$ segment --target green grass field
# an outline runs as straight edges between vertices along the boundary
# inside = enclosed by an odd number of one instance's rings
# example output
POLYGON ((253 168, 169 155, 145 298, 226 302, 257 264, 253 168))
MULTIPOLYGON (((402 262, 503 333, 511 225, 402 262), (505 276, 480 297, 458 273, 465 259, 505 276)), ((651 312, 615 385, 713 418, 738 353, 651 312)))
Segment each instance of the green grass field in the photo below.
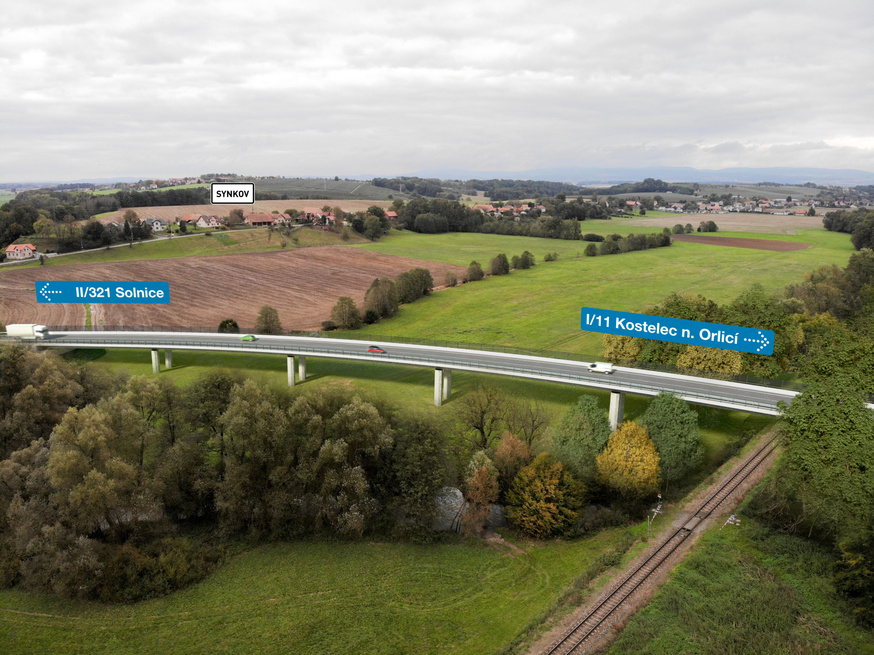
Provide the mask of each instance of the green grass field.
POLYGON ((360 543, 324 542, 261 545, 239 555, 205 581, 171 596, 127 606, 67 601, 15 591, 0 591, 0 640, 6 653, 181 653, 204 652, 247 653, 488 653, 506 649, 526 626, 555 605, 567 587, 601 554, 621 544, 625 530, 613 529, 586 540, 521 545, 528 554, 512 556, 478 541, 428 546, 373 542, 360 543))
POLYGON ((607 652, 611 655, 636 655, 642 653, 681 655, 744 655, 748 653, 835 653, 874 654, 874 634, 854 624, 846 607, 837 596, 830 579, 833 554, 813 542, 773 532, 744 516, 740 526, 712 527, 704 534, 691 555, 674 572, 669 581, 646 607, 633 617, 616 643, 607 652))
MULTIPOLYGON (((657 303, 673 292, 701 294, 720 303, 729 302, 755 282, 769 291, 777 291, 794 282, 800 282, 809 271, 826 264, 845 265, 853 249, 847 236, 822 230, 803 230, 797 235, 767 235, 777 240, 813 243, 808 249, 785 253, 679 242, 669 247, 602 257, 573 257, 582 242, 476 234, 422 235, 411 233, 395 233, 374 244, 359 246, 374 251, 420 257, 465 266, 474 258, 486 268, 490 259, 502 251, 510 257, 528 248, 538 260, 536 267, 442 291, 412 304, 403 306, 395 318, 361 329, 361 335, 413 335, 417 337, 565 351, 596 355, 601 351, 602 335, 583 333, 580 328, 580 308, 584 306, 634 312, 657 303), (543 263, 544 254, 559 251, 559 261, 543 263)), ((615 222, 591 222, 606 232, 648 231, 640 228, 615 229, 615 222)))

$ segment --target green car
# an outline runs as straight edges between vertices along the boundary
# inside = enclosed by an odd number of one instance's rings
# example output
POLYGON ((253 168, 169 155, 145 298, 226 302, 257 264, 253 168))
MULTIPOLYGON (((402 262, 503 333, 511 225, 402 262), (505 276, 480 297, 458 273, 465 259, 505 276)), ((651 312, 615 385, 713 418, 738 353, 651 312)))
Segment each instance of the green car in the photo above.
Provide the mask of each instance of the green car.
POLYGON ((256 337, 250 334, 240 337, 241 341, 255 341, 256 337))

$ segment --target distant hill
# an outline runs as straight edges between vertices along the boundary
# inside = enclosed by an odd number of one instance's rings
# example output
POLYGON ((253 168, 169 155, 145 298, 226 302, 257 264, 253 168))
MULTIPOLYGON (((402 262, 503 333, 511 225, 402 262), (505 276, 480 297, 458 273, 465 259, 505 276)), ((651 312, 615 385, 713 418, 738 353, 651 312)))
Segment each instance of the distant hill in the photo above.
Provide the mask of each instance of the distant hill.
POLYGON ((654 166, 642 168, 612 168, 578 167, 547 168, 521 171, 474 171, 458 169, 431 169, 415 172, 416 176, 446 179, 487 179, 544 180, 584 185, 603 184, 615 184, 638 181, 648 178, 656 178, 671 182, 692 182, 716 184, 754 184, 760 182, 772 182, 782 184, 802 184, 809 182, 824 185, 838 185, 849 186, 874 184, 874 173, 856 169, 799 168, 785 167, 702 169, 687 167, 654 166))

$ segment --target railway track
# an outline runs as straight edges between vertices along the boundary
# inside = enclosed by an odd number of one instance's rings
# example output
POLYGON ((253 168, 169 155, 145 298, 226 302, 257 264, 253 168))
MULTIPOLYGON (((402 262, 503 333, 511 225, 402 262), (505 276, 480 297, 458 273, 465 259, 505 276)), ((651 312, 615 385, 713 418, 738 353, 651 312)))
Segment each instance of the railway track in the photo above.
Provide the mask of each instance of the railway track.
POLYGON ((606 628, 631 596, 639 589, 686 540, 701 523, 715 512, 720 505, 766 460, 776 446, 775 436, 748 456, 739 467, 706 498, 684 525, 674 531, 662 541, 651 555, 631 572, 587 615, 572 626, 565 634, 542 651, 542 655, 565 655, 584 652, 585 644, 601 629, 606 628))

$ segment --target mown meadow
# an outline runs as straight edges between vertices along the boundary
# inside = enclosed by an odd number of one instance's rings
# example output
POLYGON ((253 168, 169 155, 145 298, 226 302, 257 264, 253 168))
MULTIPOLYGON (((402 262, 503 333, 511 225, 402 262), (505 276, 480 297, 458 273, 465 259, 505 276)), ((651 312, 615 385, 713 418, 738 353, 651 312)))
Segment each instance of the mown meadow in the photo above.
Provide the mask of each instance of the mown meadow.
MULTIPOLYGON (((581 306, 636 312, 657 303, 671 293, 701 294, 719 303, 730 301, 751 285, 759 283, 768 291, 778 291, 821 265, 833 264, 844 266, 853 250, 847 236, 818 229, 800 231, 799 235, 771 235, 767 238, 813 244, 809 248, 788 253, 677 242, 668 247, 608 256, 582 257, 585 242, 477 234, 420 235, 408 232, 393 233, 378 242, 359 247, 386 253, 414 256, 463 266, 476 259, 486 270, 491 258, 502 252, 509 257, 529 249, 539 263, 533 268, 447 289, 415 303, 403 306, 395 318, 364 328, 360 335, 415 335, 419 337, 582 353, 597 356, 601 348, 601 335, 582 332, 580 325, 581 306), (558 261, 543 263, 543 258, 549 252, 559 252, 558 261)), ((609 234, 653 231, 631 226, 623 229, 617 221, 586 221, 582 230, 609 234)), ((719 235, 762 238, 763 234, 723 233, 719 235)))

